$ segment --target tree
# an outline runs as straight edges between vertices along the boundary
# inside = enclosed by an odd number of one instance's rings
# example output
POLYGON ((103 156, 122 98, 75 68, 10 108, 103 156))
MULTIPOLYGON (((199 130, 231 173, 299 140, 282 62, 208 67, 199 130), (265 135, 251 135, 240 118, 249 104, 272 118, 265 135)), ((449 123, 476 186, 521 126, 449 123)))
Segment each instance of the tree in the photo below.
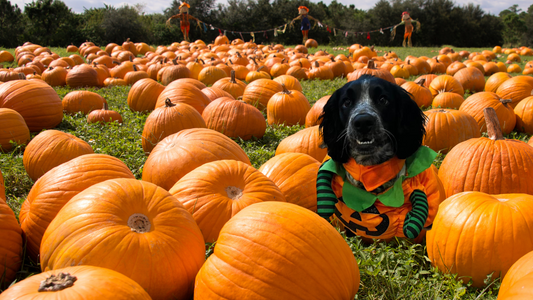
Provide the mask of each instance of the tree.
POLYGON ((526 28, 526 29, 522 36, 522 45, 533 47, 533 5, 530 5, 528 9, 527 14, 524 14, 524 24, 526 28))
POLYGON ((105 5, 105 11, 103 16, 102 25, 101 25, 105 33, 104 38, 105 43, 109 43, 112 42, 121 44, 129 38, 134 42, 146 41, 148 36, 147 29, 141 19, 138 12, 134 7, 127 5, 117 8, 111 6, 105 5))
POLYGON ((516 4, 501 12, 500 13, 500 18, 503 24, 503 35, 504 45, 508 45, 511 46, 520 44, 523 35, 527 30, 524 18, 526 13, 521 13, 521 8, 520 10, 516 4))
POLYGON ((11 47, 15 47, 21 44, 21 37, 24 29, 23 24, 23 16, 20 8, 16 5, 11 5, 10 1, 6 0, 0 0, 0 46, 9 48, 11 47))

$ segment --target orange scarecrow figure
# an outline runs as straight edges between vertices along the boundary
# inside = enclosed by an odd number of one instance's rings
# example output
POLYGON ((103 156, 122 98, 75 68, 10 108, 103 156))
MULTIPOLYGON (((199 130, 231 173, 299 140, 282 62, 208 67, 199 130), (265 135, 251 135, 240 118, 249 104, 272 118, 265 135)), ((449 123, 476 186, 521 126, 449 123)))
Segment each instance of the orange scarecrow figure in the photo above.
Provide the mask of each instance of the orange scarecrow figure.
POLYGON ((403 47, 406 47, 406 38, 408 41, 408 47, 412 47, 412 43, 411 38, 413 30, 414 26, 413 28, 412 22, 416 24, 416 31, 418 32, 420 29, 420 22, 411 18, 409 13, 405 11, 405 12, 402 13, 402 19, 401 23, 398 24, 393 27, 391 38, 391 42, 394 39, 396 31, 396 27, 400 26, 401 25, 405 25, 405 31, 404 35, 403 44, 402 42, 403 47))
POLYGON ((180 13, 172 16, 166 21, 166 25, 170 27, 170 21, 173 19, 179 18, 180 20, 180 24, 181 30, 184 36, 184 40, 188 42, 189 42, 190 19, 194 20, 197 22, 197 26, 200 27, 200 20, 188 14, 190 6, 188 3, 183 2, 179 7, 179 9, 180 13))
POLYGON ((295 18, 291 21, 290 26, 292 27, 294 22, 301 19, 301 28, 303 36, 303 44, 304 42, 304 45, 308 38, 308 33, 311 27, 311 25, 309 19, 310 19, 320 24, 319 20, 316 19, 309 15, 308 14, 309 10, 308 8, 304 6, 299 6, 301 7, 298 7, 299 16, 295 18))

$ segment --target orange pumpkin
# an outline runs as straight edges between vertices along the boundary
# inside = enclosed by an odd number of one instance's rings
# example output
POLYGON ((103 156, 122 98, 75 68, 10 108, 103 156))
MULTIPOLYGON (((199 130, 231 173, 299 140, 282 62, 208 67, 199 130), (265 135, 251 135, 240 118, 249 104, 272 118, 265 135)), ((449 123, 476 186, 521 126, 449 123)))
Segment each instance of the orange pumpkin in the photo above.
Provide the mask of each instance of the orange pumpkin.
POLYGON ((138 81, 132 86, 128 93, 127 101, 129 106, 130 110, 134 111, 141 112, 151 111, 155 109, 156 102, 158 97, 162 92, 165 88, 165 87, 154 80, 149 78, 145 78, 138 81))
POLYGON ((296 133, 287 137, 281 141, 276 150, 275 156, 280 154, 290 152, 307 154, 314 158, 318 161, 322 162, 327 154, 327 149, 321 147, 323 141, 319 131, 318 125, 317 125, 299 131, 296 133))
MULTIPOLYGON (((140 66, 138 66, 134 64, 133 67, 133 71, 127 72, 124 77, 125 82, 129 85, 133 85, 134 84, 138 81, 146 78, 150 78, 149 74, 145 71, 140 69, 140 66)), ((167 68, 165 69, 167 70, 171 67, 167 68)), ((189 70, 184 67, 187 71, 189 70)))
POLYGON ((233 160, 220 160, 204 164, 190 172, 179 180, 169 191, 172 195, 177 198, 193 216, 201 231, 207 243, 213 243, 218 239, 219 233, 226 222, 230 220, 233 216, 244 208, 252 204, 265 201, 286 201, 284 196, 276 184, 266 176, 251 166, 242 162, 233 160))
POLYGON ((69 266, 82 264, 108 268, 123 274, 136 281, 154 299, 190 299, 193 293, 193 282, 196 274, 205 260, 205 244, 201 233, 190 213, 186 211, 182 204, 165 190, 153 184, 139 180, 122 178, 109 180, 94 185, 73 197, 61 210, 50 224, 43 237, 40 260, 42 271, 53 270, 69 266), (158 277, 154 274, 166 274, 158 277))
POLYGON ((249 206, 242 210, 226 223, 221 231, 213 253, 203 265, 195 280, 195 298, 204 300, 217 299, 251 299, 259 296, 265 299, 353 299, 358 290, 360 279, 358 265, 350 248, 336 229, 314 212, 293 204, 280 202, 261 202, 249 206), (278 283, 272 278, 283 278, 283 284, 278 283))
POLYGON ((86 154, 72 159, 49 171, 38 179, 32 187, 20 210, 19 219, 27 240, 27 253, 35 260, 37 260, 42 237, 46 229, 62 207, 75 195, 94 184, 110 179, 119 178, 134 178, 133 174, 123 162, 118 159, 108 155, 100 154, 86 154))
POLYGON ((531 285, 533 278, 533 251, 530 251, 515 262, 508 270, 504 277, 498 292, 498 299, 502 300, 517 299, 528 299, 533 292, 531 285))
POLYGON ((481 132, 486 132, 487 128, 485 123, 485 116, 483 110, 488 107, 495 109, 502 130, 505 134, 509 134, 514 129, 516 122, 516 116, 512 107, 509 105, 511 100, 501 99, 497 94, 488 92, 481 92, 470 96, 461 104, 459 110, 469 114, 475 118, 479 125, 481 132))
POLYGON ((423 85, 425 81, 423 78, 419 83, 411 82, 407 82, 400 86, 410 94, 412 99, 416 102, 419 107, 427 107, 431 106, 433 98, 431 91, 423 85))
POLYGON ((91 111, 87 116, 87 122, 90 123, 97 123, 104 124, 112 122, 117 122, 122 125, 123 121, 122 117, 118 112, 111 110, 109 110, 108 107, 107 103, 104 103, 103 109, 99 109, 91 111))
POLYGON ((107 102, 102 96, 94 92, 88 91, 72 91, 65 96, 62 101, 63 110, 68 114, 75 114, 81 112, 84 114, 88 114, 92 111, 102 108, 107 102))
POLYGON ((462 86, 464 90, 468 90, 472 93, 483 91, 485 86, 485 78, 483 72, 476 68, 472 67, 466 67, 456 72, 453 76, 462 86))
POLYGON ((461 105, 464 101, 465 99, 461 96, 458 94, 451 92, 443 92, 435 96, 432 102, 432 107, 435 108, 442 108, 459 109, 461 105))
POLYGON ((518 132, 524 132, 528 134, 533 134, 533 95, 520 101, 514 109, 516 116, 516 125, 515 127, 518 132))
POLYGON ((167 85, 173 81, 177 79, 184 78, 194 78, 191 71, 185 66, 183 65, 173 65, 164 69, 161 79, 162 84, 166 86, 167 85))
POLYGON ((513 77, 509 74, 505 72, 498 72, 493 74, 487 79, 487 80, 485 84, 485 91, 488 92, 492 92, 496 93, 497 90, 500 85, 505 81, 513 77))
POLYGON ((300 125, 304 124, 307 113, 310 109, 310 105, 306 97, 301 92, 294 90, 289 90, 282 84, 283 91, 273 95, 269 101, 267 107, 267 120, 269 125, 278 124, 283 124, 287 126, 300 125))
POLYGON ((10 300, 14 299, 21 300, 39 299, 42 300, 63 299, 76 300, 99 299, 105 299, 112 298, 116 300, 150 300, 151 298, 145 290, 140 285, 130 278, 115 271, 103 268, 91 266, 74 266, 41 273, 31 276, 17 283, 0 295, 0 300, 10 300), (112 292, 108 287, 112 286, 112 292))
POLYGON ((449 75, 440 75, 431 81, 429 88, 434 98, 438 93, 447 92, 453 92, 459 94, 460 96, 464 96, 464 90, 461 83, 453 77, 449 75))
POLYGON ((281 84, 285 85, 285 87, 289 90, 296 90, 303 93, 303 89, 300 83, 296 77, 289 75, 282 75, 272 79, 275 81, 281 84))
POLYGON ((182 103, 187 104, 193 107, 201 114, 205 108, 211 101, 200 89, 195 86, 191 84, 186 83, 179 80, 175 80, 168 85, 161 93, 158 97, 155 108, 163 107, 168 98, 173 103, 182 103))
POLYGON ((261 111, 266 108, 271 97, 275 94, 284 90, 281 84, 275 81, 268 79, 259 79, 249 84, 248 84, 244 92, 242 100, 256 107, 261 111))
POLYGON ((207 66, 202 69, 198 75, 198 80, 205 84, 207 86, 212 85, 217 81, 225 77, 229 77, 229 75, 222 69, 218 67, 212 66, 207 66))
MULTIPOLYGON (((492 274, 492 280, 505 275, 513 264, 522 256, 533 250, 533 234, 532 230, 533 216, 529 213, 533 208, 533 196, 524 194, 487 194, 480 192, 464 192, 452 196, 445 200, 440 206, 432 228, 427 234, 427 251, 432 264, 445 273, 457 274, 458 278, 466 283, 472 279, 474 287, 483 287, 485 279, 492 274)), ((492 181, 486 184, 495 185, 498 181, 492 181)))
POLYGON ((366 67, 361 69, 356 70, 351 73, 347 75, 348 82, 354 81, 364 75, 370 75, 381 78, 390 82, 394 84, 396 84, 394 76, 387 70, 382 68, 376 68, 374 61, 375 60, 369 60, 366 67))
POLYGON ((423 145, 425 145, 437 152, 447 153, 456 145, 468 139, 481 137, 479 126, 475 119, 471 116, 461 111, 449 109, 432 109, 423 112, 428 118, 425 126, 426 134, 423 140, 423 145))
POLYGON ((478 191, 491 194, 516 193, 524 193, 533 194, 533 177, 531 173, 533 169, 533 148, 524 142, 518 140, 504 139, 498 123, 496 112, 491 108, 484 109, 488 130, 488 138, 483 137, 469 139, 455 146, 444 159, 439 170, 439 175, 448 197, 464 191, 478 191))
POLYGON ((221 97, 228 97, 232 99, 234 99, 234 97, 232 95, 225 91, 219 88, 213 87, 207 87, 201 90, 211 101, 213 101, 221 97))
MULTIPOLYGON (((10 207, 6 203, 0 192, 0 274, 2 274, 2 279, 0 283, 0 290, 7 286, 14 280, 22 262, 22 248, 23 242, 22 240, 21 229, 13 212, 10 207)), ((0 173, 0 186, 3 186, 3 179, 0 173)), ((4 294, 2 292, 0 299, 4 294)))
POLYGON ((66 77, 66 85, 72 88, 85 87, 92 87, 101 86, 101 83, 99 82, 98 75, 97 71, 89 65, 83 64, 84 65, 79 65, 75 67, 69 71, 66 77))
POLYGON ((235 71, 232 70, 230 74, 232 75, 228 78, 224 78, 220 79, 213 84, 213 87, 222 89, 232 95, 233 98, 237 99, 237 98, 242 96, 246 87, 246 83, 243 82, 239 80, 235 79, 235 71))
POLYGON ((221 133, 210 129, 198 128, 184 130, 166 137, 155 146, 144 165, 142 177, 142 180, 154 183, 168 190, 180 179, 185 175, 199 166, 205 163, 218 160, 229 159, 238 160, 251 165, 248 157, 242 148, 235 142, 221 133))
POLYGON ((533 95, 533 78, 526 76, 520 75, 504 81, 497 89, 496 93, 503 99, 510 99, 513 101, 509 104, 512 108, 516 107, 519 102, 525 98, 533 95))
MULTIPOLYGON (((64 68, 59 66, 57 67, 50 67, 43 72, 41 78, 46 83, 51 86, 62 86, 66 85, 66 78, 68 74, 68 71, 64 68)), ((5 80, 3 81, 7 81, 9 80, 5 80)))
POLYGON ((332 95, 326 95, 315 102, 309 111, 306 116, 305 125, 306 128, 311 126, 320 125, 320 124, 322 120, 320 119, 319 118, 323 111, 323 108, 331 96, 332 95))
POLYGON ((434 79, 438 77, 437 75, 433 74, 425 74, 427 75, 422 75, 417 78, 414 82, 417 83, 421 83, 427 88, 429 88, 431 83, 434 79), (423 80, 425 81, 422 81, 423 80))
POLYGON ((30 139, 30 132, 23 118, 19 113, 14 110, 7 108, 0 108, 0 152, 6 152, 11 150, 13 146, 11 143, 13 142, 19 145, 27 144, 30 139))

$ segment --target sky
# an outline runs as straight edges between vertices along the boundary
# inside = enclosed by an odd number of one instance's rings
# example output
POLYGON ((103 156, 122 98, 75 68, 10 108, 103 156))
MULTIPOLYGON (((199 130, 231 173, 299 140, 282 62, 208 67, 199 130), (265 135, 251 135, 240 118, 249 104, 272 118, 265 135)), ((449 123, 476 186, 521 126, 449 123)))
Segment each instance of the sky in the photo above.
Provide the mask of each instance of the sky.
MULTIPOLYGON (((127 2, 120 0, 85 0, 81 1, 77 0, 61 0, 76 13, 82 13, 84 8, 101 7, 105 4, 119 7, 125 4, 134 5, 132 4, 139 3, 144 4, 146 14, 147 13, 162 13, 165 8, 169 7, 172 0, 135 0, 127 2)), ((513 0, 509 1, 505 0, 454 0, 459 5, 470 3, 479 4, 484 11, 496 15, 501 11, 509 7, 514 4, 518 4, 519 8, 527 12, 528 7, 532 4, 532 0, 513 0)), ((372 8, 378 0, 355 1, 356 0, 338 0, 338 2, 344 4, 344 5, 355 4, 356 8, 366 10, 372 8)), ((31 0, 9 0, 12 4, 16 4, 22 9, 26 3, 31 3, 31 0)), ((227 3, 227 0, 217 0, 217 3, 227 3)), ((323 0, 324 4, 329 4, 332 0, 323 0)), ((316 3, 320 1, 312 1, 316 3)))

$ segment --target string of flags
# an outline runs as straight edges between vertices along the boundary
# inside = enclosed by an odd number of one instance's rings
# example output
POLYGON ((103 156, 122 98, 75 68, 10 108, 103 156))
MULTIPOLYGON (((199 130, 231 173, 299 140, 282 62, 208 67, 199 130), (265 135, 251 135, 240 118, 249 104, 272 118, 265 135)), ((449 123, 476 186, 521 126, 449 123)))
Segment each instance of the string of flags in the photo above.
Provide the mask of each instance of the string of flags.
MULTIPOLYGON (((205 34, 208 30, 208 28, 211 30, 218 30, 220 34, 227 35, 228 32, 230 32, 235 36, 240 36, 241 40, 244 40, 243 34, 248 34, 252 37, 252 41, 255 42, 255 38, 257 34, 262 35, 268 40, 268 32, 273 32, 274 37, 276 37, 280 34, 284 34, 291 23, 287 23, 270 29, 253 31, 236 31, 224 29, 215 26, 204 22, 200 20, 199 21, 202 25, 202 27, 205 34)), ((335 36, 339 34, 345 37, 352 36, 362 36, 366 35, 366 39, 371 40, 371 33, 379 32, 380 34, 384 34, 384 30, 388 30, 392 31, 395 25, 369 31, 359 32, 345 30, 332 27, 317 21, 317 24, 321 28, 325 27, 327 31, 335 36)))

